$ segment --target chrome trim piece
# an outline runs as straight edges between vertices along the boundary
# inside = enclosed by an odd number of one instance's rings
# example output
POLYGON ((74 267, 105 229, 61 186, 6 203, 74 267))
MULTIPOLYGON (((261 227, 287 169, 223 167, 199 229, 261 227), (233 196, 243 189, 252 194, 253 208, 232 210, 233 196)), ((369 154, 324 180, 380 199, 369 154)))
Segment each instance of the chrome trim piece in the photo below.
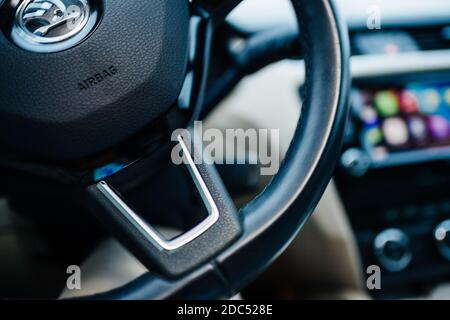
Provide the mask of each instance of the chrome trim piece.
POLYGON ((140 230, 143 235, 160 249, 170 251, 180 248, 197 238, 213 226, 219 220, 219 211, 216 204, 197 167, 194 162, 191 154, 182 137, 178 136, 178 141, 182 149, 190 173, 206 207, 208 212, 208 217, 195 227, 189 231, 171 240, 166 240, 150 225, 146 222, 120 198, 118 194, 111 189, 105 181, 98 183, 96 187, 123 215, 127 220, 140 230))
POLYGON ((89 17, 90 9, 89 5, 86 0, 76 0, 79 5, 72 4, 68 7, 63 1, 49 0, 25 0, 19 7, 16 13, 15 19, 15 23, 25 38, 29 41, 42 44, 60 42, 69 38, 81 31, 87 23, 89 17), (35 30, 30 30, 28 23, 35 20, 40 20, 48 24, 35 30), (53 37, 47 35, 53 29, 59 28, 65 24, 65 33, 53 37), (55 5, 57 8, 53 14, 50 11, 55 5), (70 28, 69 26, 70 21, 74 21, 70 28))
POLYGON ((351 71, 352 77, 356 79, 363 78, 401 74, 420 72, 429 72, 450 70, 450 50, 431 50, 429 51, 407 52, 391 55, 382 54, 376 55, 369 55, 355 56, 351 57, 351 71))
POLYGON ((15 44, 24 49, 29 51, 41 53, 48 53, 60 51, 68 49, 78 44, 93 30, 98 19, 99 14, 95 6, 90 6, 88 0, 25 0, 17 7, 14 21, 11 33, 11 37, 15 44), (37 22, 43 26, 36 29, 37 22), (52 30, 56 31, 53 35, 49 34, 52 30))
MULTIPOLYGON (((350 61, 351 75, 354 80, 376 77, 402 75, 426 72, 431 72, 450 71, 450 49, 443 50, 435 50, 399 53, 395 55, 390 55, 376 54, 371 55, 351 56, 350 61)), ((305 78, 305 66, 303 60, 284 60, 276 63, 276 68, 280 68, 278 78, 282 77, 294 83, 304 84, 305 78)))

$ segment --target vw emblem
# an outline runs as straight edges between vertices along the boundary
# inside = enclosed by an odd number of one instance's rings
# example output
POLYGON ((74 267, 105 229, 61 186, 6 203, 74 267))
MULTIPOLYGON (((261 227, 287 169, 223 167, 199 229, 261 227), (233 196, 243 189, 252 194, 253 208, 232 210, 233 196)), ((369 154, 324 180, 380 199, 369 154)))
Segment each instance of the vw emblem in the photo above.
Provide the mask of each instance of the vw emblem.
POLYGON ((42 52, 54 52, 64 50, 74 46, 83 40, 89 33, 93 29, 97 19, 97 11, 90 7, 88 0, 24 0, 19 5, 16 12, 12 33, 12 38, 17 45, 29 51, 42 52))

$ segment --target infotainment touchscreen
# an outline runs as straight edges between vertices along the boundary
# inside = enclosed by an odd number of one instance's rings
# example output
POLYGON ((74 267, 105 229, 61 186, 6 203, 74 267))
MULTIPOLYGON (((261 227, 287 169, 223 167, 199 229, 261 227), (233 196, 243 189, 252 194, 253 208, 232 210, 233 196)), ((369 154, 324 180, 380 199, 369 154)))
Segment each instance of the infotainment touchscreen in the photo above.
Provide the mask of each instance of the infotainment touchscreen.
POLYGON ((443 159, 450 159, 450 82, 445 83, 421 83, 411 84, 401 87, 361 89, 354 92, 353 103, 353 111, 358 121, 358 133, 361 145, 375 164, 394 164, 443 159))

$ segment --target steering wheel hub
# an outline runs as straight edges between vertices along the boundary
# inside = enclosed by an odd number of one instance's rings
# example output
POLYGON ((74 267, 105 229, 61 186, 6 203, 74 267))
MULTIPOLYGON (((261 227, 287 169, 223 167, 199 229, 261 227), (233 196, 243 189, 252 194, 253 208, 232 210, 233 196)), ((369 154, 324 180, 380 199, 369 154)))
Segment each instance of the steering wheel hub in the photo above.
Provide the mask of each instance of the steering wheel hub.
POLYGON ((179 95, 185 77, 188 52, 189 4, 184 0, 173 1, 157 0, 153 1, 37 0, 28 0, 18 3, 14 1, 5 2, 2 7, 0 25, 0 68, 2 76, 0 80, 0 145, 6 146, 20 154, 54 160, 72 160, 96 154, 119 144, 158 120, 173 106, 179 95))

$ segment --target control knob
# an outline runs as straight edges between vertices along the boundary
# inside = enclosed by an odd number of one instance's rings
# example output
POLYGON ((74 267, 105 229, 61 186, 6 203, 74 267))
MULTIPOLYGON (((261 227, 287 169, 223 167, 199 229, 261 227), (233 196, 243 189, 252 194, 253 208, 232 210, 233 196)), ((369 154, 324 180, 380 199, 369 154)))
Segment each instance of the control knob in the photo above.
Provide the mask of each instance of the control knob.
POLYGON ((374 240, 374 253, 380 264, 387 270, 393 272, 398 272, 404 270, 410 263, 412 259, 412 253, 410 249, 410 240, 408 235, 400 229, 387 229, 380 233, 374 240))
POLYGON ((450 261, 450 220, 446 220, 436 227, 435 231, 434 232, 434 237, 441 255, 446 259, 450 261))

